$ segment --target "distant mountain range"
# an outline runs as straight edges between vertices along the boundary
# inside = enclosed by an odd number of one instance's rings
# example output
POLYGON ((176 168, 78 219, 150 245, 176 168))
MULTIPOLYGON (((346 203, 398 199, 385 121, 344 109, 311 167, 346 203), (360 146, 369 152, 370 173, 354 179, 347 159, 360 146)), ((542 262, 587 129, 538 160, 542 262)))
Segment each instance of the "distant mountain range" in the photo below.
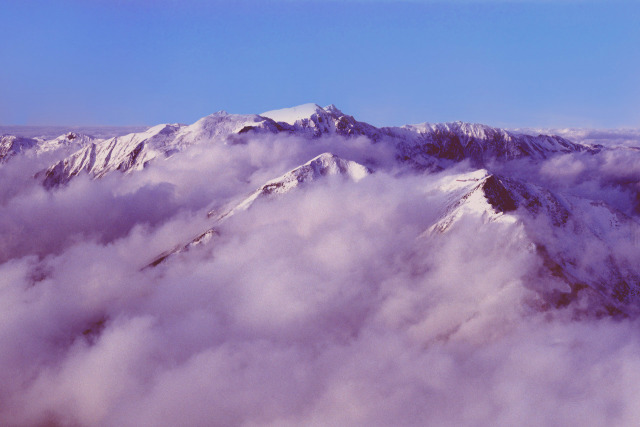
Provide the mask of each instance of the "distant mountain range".
POLYGON ((219 140, 229 144, 240 141, 243 136, 254 134, 288 134, 308 138, 320 138, 324 136, 365 137, 373 141, 391 145, 395 148, 398 160, 409 163, 419 169, 439 170, 454 162, 468 159, 479 166, 491 159, 506 160, 525 157, 536 159, 548 157, 552 154, 594 150, 599 148, 577 144, 558 136, 541 135, 535 136, 516 133, 483 125, 458 122, 453 123, 409 125, 401 127, 377 127, 358 121, 352 116, 345 114, 333 105, 322 108, 314 103, 296 107, 266 112, 259 115, 235 115, 222 111, 203 118, 191 125, 165 124, 152 127, 145 131, 106 139, 99 139, 80 134, 72 139, 63 136, 50 141, 44 141, 22 138, 11 140, 7 136, 2 140, 0 161, 15 154, 46 145, 55 148, 66 145, 71 141, 78 150, 41 173, 45 187, 49 188, 66 183, 75 176, 84 172, 97 178, 114 171, 124 172, 141 169, 157 158, 166 158, 193 145, 219 140))
MULTIPOLYGON (((332 105, 322 108, 314 103, 296 107, 270 111, 256 115, 236 115, 221 111, 205 117, 190 125, 162 124, 140 132, 103 139, 73 132, 48 140, 3 135, 0 141, 0 162, 7 162, 16 155, 30 155, 59 150, 65 155, 35 176, 49 190, 66 184, 82 173, 96 179, 111 173, 133 173, 152 166, 157 162, 201 144, 241 145, 251 138, 273 135, 283 135, 316 141, 325 138, 338 138, 346 142, 360 137, 389 148, 394 154, 398 173, 431 174, 467 162, 466 170, 452 175, 437 189, 446 201, 437 220, 416 239, 442 239, 463 220, 476 222, 480 226, 512 227, 518 244, 537 256, 541 267, 540 273, 556 286, 536 290, 540 295, 539 309, 561 308, 573 304, 579 305, 578 316, 628 316, 637 314, 640 301, 640 266, 607 255, 622 241, 633 245, 640 232, 638 217, 617 210, 600 200, 554 191, 531 181, 517 168, 505 168, 500 166, 517 160, 534 164, 565 154, 596 155, 604 151, 626 149, 576 143, 557 135, 533 135, 464 122, 410 125, 399 127, 377 127, 359 121, 332 105), (587 263, 580 260, 583 247, 602 247, 604 255, 587 263)), ((154 257, 151 253, 149 268, 168 263, 172 257, 214 240, 221 223, 234 215, 251 208, 256 201, 276 198, 305 186, 320 185, 330 176, 349 181, 359 181, 378 171, 375 162, 361 163, 326 152, 268 182, 249 195, 238 195, 237 202, 209 214, 211 225, 191 240, 154 257)))

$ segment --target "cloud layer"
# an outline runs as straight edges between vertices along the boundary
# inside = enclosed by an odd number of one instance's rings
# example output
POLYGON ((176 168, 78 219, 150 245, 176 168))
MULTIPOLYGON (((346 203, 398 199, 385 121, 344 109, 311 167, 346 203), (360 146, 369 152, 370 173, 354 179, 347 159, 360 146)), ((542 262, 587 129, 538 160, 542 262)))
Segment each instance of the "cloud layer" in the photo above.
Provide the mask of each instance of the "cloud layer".
MULTIPOLYGON (((420 237, 442 214, 449 201, 441 186, 469 166, 431 175, 398 173, 390 150, 366 140, 323 139, 316 141, 268 136, 234 145, 201 145, 132 175, 115 174, 96 182, 82 176, 67 187, 47 192, 8 164, 0 171, 15 188, 3 188, 0 209, 0 385, 0 419, 4 425, 246 425, 613 425, 633 425, 639 416, 635 397, 640 391, 638 320, 575 319, 573 308, 544 309, 540 291, 555 286, 526 240, 523 223, 485 223, 481 215, 463 218, 447 234, 420 237), (176 256, 155 268, 142 268, 159 253, 187 240, 210 225, 205 215, 209 208, 231 204, 271 179, 325 151, 375 167, 377 172, 355 183, 336 176, 273 199, 262 200, 222 224, 212 242, 176 256)), ((501 168, 560 191, 594 195, 633 216, 637 208, 629 199, 637 191, 638 155, 601 153, 597 156, 572 155, 552 159, 537 167, 518 162, 501 168)))

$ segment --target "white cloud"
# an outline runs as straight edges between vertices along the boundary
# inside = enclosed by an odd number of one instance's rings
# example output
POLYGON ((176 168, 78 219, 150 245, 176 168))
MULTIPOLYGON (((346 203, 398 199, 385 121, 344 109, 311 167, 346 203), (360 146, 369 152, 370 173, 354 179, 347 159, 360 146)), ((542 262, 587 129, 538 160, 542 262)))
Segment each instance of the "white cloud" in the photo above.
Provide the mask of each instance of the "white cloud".
MULTIPOLYGON (((436 183, 457 171, 433 175, 395 174, 388 150, 363 140, 304 140, 271 137, 233 146, 201 146, 131 176, 115 175, 97 182, 81 178, 50 194, 14 174, 20 191, 6 192, 0 210, 0 231, 14 238, 2 242, 0 282, 0 420, 7 425, 292 425, 563 425, 633 425, 639 416, 636 399, 640 385, 638 320, 573 319, 571 308, 540 311, 540 292, 555 286, 541 273, 541 259, 519 239, 523 224, 493 223, 481 228, 482 217, 463 219, 445 235, 417 238, 439 217, 446 202, 436 183), (141 269, 157 254, 209 226, 204 214, 212 201, 232 202, 272 178, 326 150, 362 162, 374 160, 380 170, 357 183, 331 179, 270 200, 262 200, 223 223, 214 242, 178 255, 155 268, 141 269)), ((622 159, 606 154, 598 157, 576 156, 552 159, 540 168, 516 164, 533 182, 554 183, 556 189, 606 193, 622 207, 629 189, 612 183, 635 177, 636 159, 628 158, 624 170, 613 166, 622 159)))

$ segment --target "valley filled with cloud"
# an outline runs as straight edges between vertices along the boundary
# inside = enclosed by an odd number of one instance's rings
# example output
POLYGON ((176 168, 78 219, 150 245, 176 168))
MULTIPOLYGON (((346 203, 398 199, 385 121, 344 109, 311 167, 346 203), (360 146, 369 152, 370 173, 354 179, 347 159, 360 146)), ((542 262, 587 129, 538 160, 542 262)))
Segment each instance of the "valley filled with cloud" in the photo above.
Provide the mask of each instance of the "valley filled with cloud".
MULTIPOLYGON (((0 305, 0 419, 4 425, 445 425, 630 425, 640 416, 635 399, 640 387, 638 302, 639 275, 640 152, 635 148, 568 145, 562 140, 533 139, 478 125, 422 128, 409 138, 404 131, 367 128, 345 115, 328 107, 264 133, 259 127, 244 132, 235 115, 215 121, 234 124, 227 132, 189 144, 180 135, 196 135, 185 128, 170 134, 148 132, 123 152, 124 165, 101 175, 95 163, 84 163, 80 172, 46 189, 42 181, 58 160, 72 166, 74 154, 87 148, 65 146, 38 154, 30 150, 6 158, 0 168, 0 305), (518 149, 500 154, 492 149, 494 130, 518 149), (451 156, 456 146, 484 146, 484 155, 451 156), (422 149, 419 163, 401 154, 422 149), (526 147, 546 147, 541 156, 526 147), (208 241, 195 239, 209 229, 208 241)), ((107 139, 90 142, 98 159, 103 148, 124 143, 107 139)))

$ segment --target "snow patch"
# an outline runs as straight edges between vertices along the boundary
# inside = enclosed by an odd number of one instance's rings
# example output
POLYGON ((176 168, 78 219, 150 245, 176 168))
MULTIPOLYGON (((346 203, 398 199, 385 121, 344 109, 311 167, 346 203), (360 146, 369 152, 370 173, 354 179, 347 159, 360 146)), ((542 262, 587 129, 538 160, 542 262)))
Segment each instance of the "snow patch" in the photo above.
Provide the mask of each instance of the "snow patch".
POLYGON ((277 122, 283 122, 292 125, 297 121, 307 118, 323 110, 320 106, 314 103, 308 103, 293 107, 268 111, 260 114, 260 116, 269 118, 277 122))

